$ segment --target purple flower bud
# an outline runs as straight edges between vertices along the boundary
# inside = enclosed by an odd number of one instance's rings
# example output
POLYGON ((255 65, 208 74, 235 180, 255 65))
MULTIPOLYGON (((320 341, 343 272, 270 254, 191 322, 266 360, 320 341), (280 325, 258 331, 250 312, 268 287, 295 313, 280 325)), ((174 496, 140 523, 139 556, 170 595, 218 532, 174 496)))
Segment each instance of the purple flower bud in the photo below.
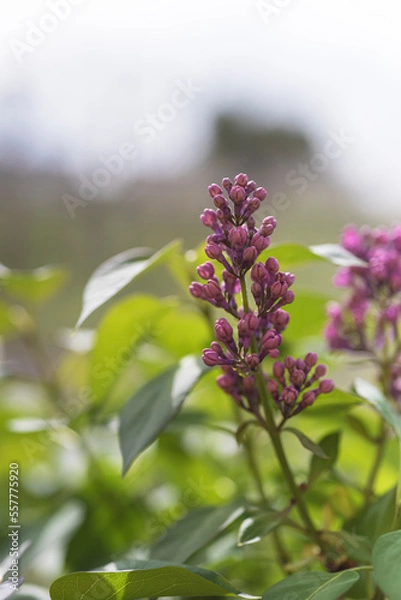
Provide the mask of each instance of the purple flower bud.
POLYGON ((189 288, 190 293, 196 298, 202 298, 204 294, 203 289, 203 285, 198 282, 192 282, 189 288))
POLYGON ((216 321, 215 326, 215 332, 217 340, 224 343, 227 343, 231 341, 233 337, 233 329, 229 323, 225 318, 221 318, 216 321))
POLYGON ((289 356, 287 356, 284 361, 285 368, 290 371, 294 368, 295 365, 295 361, 293 357, 289 356))
POLYGON ((325 365, 321 364, 319 364, 316 368, 315 370, 315 374, 318 378, 322 377, 327 373, 327 369, 325 365))
POLYGON ((252 284, 251 289, 252 294, 256 302, 257 302, 262 299, 263 295, 263 288, 261 284, 255 282, 255 283, 252 284))
POLYGON ((305 363, 308 368, 309 369, 310 369, 316 364, 318 357, 319 356, 315 353, 309 352, 305 357, 305 363))
POLYGON ((251 279, 255 282, 262 284, 266 281, 267 277, 267 274, 264 266, 263 263, 257 263, 252 267, 251 271, 250 276, 251 274, 251 279))
POLYGON ((262 339, 262 345, 263 349, 268 350, 276 349, 280 345, 282 340, 282 336, 281 335, 276 333, 275 330, 268 330, 262 339))
POLYGON ((284 402, 287 405, 293 405, 296 401, 298 397, 299 392, 292 386, 286 386, 283 390, 280 396, 280 400, 284 402))
POLYGON ((289 304, 293 302, 295 298, 295 295, 293 291, 291 290, 290 290, 286 292, 282 299, 284 305, 285 304, 289 304))
POLYGON ((222 184, 224 188, 225 188, 227 192, 231 192, 230 191, 233 185, 232 181, 227 177, 226 177, 222 180, 222 184))
POLYGON ((281 362, 275 362, 273 366, 273 373, 276 378, 280 380, 283 378, 285 372, 285 368, 283 363, 281 362))
POLYGON ((203 350, 202 358, 204 363, 206 364, 206 366, 212 367, 221 364, 221 360, 217 353, 212 350, 209 348, 203 350))
POLYGON ((242 250, 246 246, 248 239, 248 235, 246 229, 242 227, 237 227, 230 230, 228 236, 228 240, 232 247, 236 250, 242 250))
POLYGON ((235 204, 240 204, 244 201, 246 197, 246 193, 242 186, 238 186, 240 185, 236 185, 231 188, 231 189, 229 193, 230 198, 233 202, 235 204))
POLYGON ((244 377, 242 381, 244 389, 245 392, 248 393, 253 392, 255 389, 255 380, 253 376, 246 376, 248 377, 244 377))
POLYGON ((299 388, 304 384, 306 377, 305 373, 300 369, 294 369, 292 373, 291 374, 290 379, 293 384, 299 388))
POLYGON ((208 187, 209 195, 213 198, 218 194, 222 194, 223 191, 222 190, 220 186, 214 183, 208 187))
POLYGON ((262 201, 267 197, 267 192, 264 187, 260 187, 256 189, 253 195, 255 197, 262 201))
POLYGON ((275 399, 278 397, 278 393, 279 389, 278 383, 273 379, 269 379, 267 383, 267 388, 269 392, 273 397, 275 399))
POLYGON ((242 172, 235 177, 234 181, 236 185, 243 186, 245 187, 247 185, 248 181, 248 176, 242 172))
POLYGON ((214 230, 218 225, 217 217, 216 212, 211 209, 205 209, 203 213, 200 218, 202 222, 205 226, 209 227, 214 230))
POLYGON ((254 246, 258 252, 259 253, 260 253, 264 250, 269 247, 270 243, 270 238, 268 237, 263 236, 261 233, 257 232, 252 238, 251 242, 252 246, 254 246))
POLYGON ((334 388, 334 382, 330 379, 326 379, 322 381, 321 381, 318 388, 319 392, 319 393, 323 393, 326 394, 332 392, 334 388))
POLYGON ((209 262, 207 262, 197 267, 197 272, 200 277, 205 280, 211 279, 215 274, 215 270, 213 265, 209 262))
POLYGON ((279 282, 277 281, 271 286, 270 291, 270 298, 274 300, 276 300, 281 297, 282 293, 282 284, 279 282))
POLYGON ((205 248, 205 253, 209 258, 217 260, 221 258, 222 254, 222 250, 220 246, 214 242, 210 242, 205 248))
POLYGON ((253 370, 257 368, 260 363, 259 357, 255 354, 251 354, 246 357, 246 361, 249 367, 249 368, 253 370))
POLYGON ((256 182, 252 180, 249 180, 247 184, 245 190, 247 194, 251 193, 252 191, 256 190, 257 186, 256 182))
POLYGON ((224 357, 224 352, 222 348, 218 342, 214 341, 211 344, 211 349, 215 352, 216 352, 218 356, 224 357))
POLYGON ((228 206, 227 201, 223 195, 217 194, 213 199, 216 208, 220 209, 224 211, 228 206))
POLYGON ((204 289, 208 297, 213 300, 217 300, 221 298, 222 296, 222 291, 218 283, 212 280, 210 280, 205 284, 204 289))
POLYGON ((268 236, 272 235, 277 224, 277 222, 275 218, 271 216, 270 216, 263 219, 262 224, 260 231, 264 236, 268 236))
POLYGON ((266 260, 265 264, 266 268, 269 273, 273 275, 277 273, 279 270, 279 264, 276 258, 272 257, 270 257, 266 260))
POLYGON ((316 391, 308 391, 303 395, 301 403, 301 407, 304 408, 313 405, 316 399, 317 394, 316 391))
POLYGON ((305 372, 306 370, 306 366, 303 360, 302 359, 298 359, 295 361, 295 365, 297 369, 301 369, 300 370, 305 372))
POLYGON ((270 321, 279 334, 280 333, 285 330, 288 324, 290 319, 290 315, 285 311, 281 309, 277 309, 277 310, 270 314, 270 321))
POLYGON ((257 258, 258 254, 256 249, 252 246, 246 248, 243 255, 243 261, 242 265, 244 269, 248 269, 253 265, 257 258))

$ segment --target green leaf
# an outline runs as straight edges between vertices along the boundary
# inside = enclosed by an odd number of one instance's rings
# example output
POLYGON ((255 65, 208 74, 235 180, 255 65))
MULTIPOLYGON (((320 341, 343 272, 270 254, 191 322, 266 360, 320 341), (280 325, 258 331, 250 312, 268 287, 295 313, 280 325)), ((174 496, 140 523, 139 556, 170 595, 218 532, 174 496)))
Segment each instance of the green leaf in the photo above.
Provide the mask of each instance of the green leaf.
POLYGON ((175 562, 180 563, 185 562, 195 553, 211 541, 242 515, 245 509, 243 503, 237 502, 228 506, 213 506, 201 507, 188 512, 186 516, 171 526, 155 544, 151 550, 150 558, 158 560, 167 560, 173 558, 175 562))
POLYGON ((358 395, 368 401, 391 427, 394 431, 399 439, 401 440, 401 417, 392 407, 381 391, 369 382, 361 378, 356 378, 354 382, 354 389, 358 395))
POLYGON ((246 519, 242 523, 239 530, 238 539, 238 545, 241 546, 254 544, 259 542, 273 531, 284 522, 292 507, 280 512, 270 511, 264 511, 246 519))
POLYGON ((125 298, 111 307, 101 322, 98 329, 95 343, 92 353, 90 372, 90 382, 95 403, 101 401, 109 392, 136 349, 139 343, 145 340, 151 333, 155 325, 165 312, 169 310, 172 305, 161 301, 154 296, 146 295, 136 295, 125 298))
POLYGON ((39 304, 45 301, 60 290, 67 278, 67 271, 61 267, 51 266, 44 266, 31 271, 27 271, 11 270, 1 264, 0 277, 0 288, 13 298, 24 303, 28 303, 39 304))
POLYGON ((285 309, 290 315, 290 323, 286 332, 286 339, 295 342, 302 338, 319 335, 327 322, 327 305, 330 299, 329 297, 314 291, 296 291, 296 301, 289 305, 285 309))
POLYGON ((303 433, 296 428, 288 427, 281 430, 283 431, 287 431, 294 434, 299 440, 303 447, 322 459, 327 460, 328 457, 320 446, 315 443, 303 433))
POLYGON ((147 447, 154 441, 179 411, 186 398, 199 379, 208 369, 200 359, 189 356, 183 358, 177 365, 169 369, 146 384, 132 397, 122 409, 120 419, 119 439, 123 458, 123 473, 125 474, 134 459, 147 447))
POLYGON ((355 584, 359 578, 359 574, 355 571, 350 570, 332 574, 317 572, 308 572, 295 574, 281 581, 269 589, 263 594, 262 599, 267 600, 337 600, 355 584))
POLYGON ((344 413, 347 413, 351 409, 361 404, 361 399, 354 394, 347 392, 336 387, 331 393, 320 396, 318 401, 311 407, 308 410, 301 413, 300 418, 315 418, 319 419, 327 417, 332 421, 339 421, 343 425, 344 417, 344 413))
POLYGON ((102 264, 97 268, 90 278, 84 290, 82 310, 75 328, 77 328, 98 308, 106 302, 136 278, 140 275, 148 271, 152 268, 166 261, 180 249, 182 243, 175 241, 169 244, 153 255, 151 250, 146 248, 134 248, 121 253, 113 257, 102 264))
POLYGON ((366 266, 365 262, 339 245, 335 244, 322 244, 320 245, 314 245, 309 247, 310 251, 315 255, 322 258, 335 265, 344 267, 355 266, 366 266))
POLYGON ((354 518, 346 523, 346 529, 351 533, 368 537, 370 541, 374 541, 379 537, 390 529, 392 525, 394 514, 396 495, 396 490, 394 487, 370 505, 354 518))
POLYGON ((400 600, 401 580, 400 558, 401 556, 401 531, 398 530, 393 532, 382 535, 376 542, 373 548, 372 555, 372 559, 374 570, 374 577, 379 586, 389 600, 400 600))
POLYGON ((245 598, 253 598, 243 594, 229 582, 215 572, 191 566, 159 561, 132 561, 130 570, 118 571, 79 572, 70 574, 60 578, 53 583, 50 589, 51 600, 89 600, 95 598, 99 600, 131 600, 149 597, 195 596, 199 597, 220 596, 237 596, 245 598))
POLYGON ((328 458, 324 459, 317 455, 313 455, 311 461, 308 482, 308 486, 310 486, 324 473, 330 470, 334 465, 337 459, 339 448, 340 432, 335 432, 324 437, 319 443, 320 448, 328 458))
POLYGON ((5 336, 12 332, 15 329, 10 312, 10 308, 8 304, 4 302, 0 301, 0 336, 5 336))

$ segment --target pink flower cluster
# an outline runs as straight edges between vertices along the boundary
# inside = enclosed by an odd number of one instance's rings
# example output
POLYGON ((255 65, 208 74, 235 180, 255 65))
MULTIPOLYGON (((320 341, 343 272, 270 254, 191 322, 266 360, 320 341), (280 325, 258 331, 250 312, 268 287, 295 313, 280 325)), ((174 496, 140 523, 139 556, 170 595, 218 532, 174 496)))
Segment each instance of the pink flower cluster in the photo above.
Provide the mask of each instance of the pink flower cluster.
POLYGON ((389 230, 382 228, 373 229, 366 227, 359 229, 353 226, 349 226, 344 229, 341 242, 343 247, 362 261, 360 266, 352 266, 340 269, 335 278, 336 286, 348 288, 349 293, 343 302, 330 304, 328 310, 329 321, 325 332, 330 348, 368 353, 380 362, 386 354, 386 361, 390 358, 393 365, 391 371, 391 380, 388 390, 397 401, 401 403, 401 342, 399 338, 399 327, 401 312, 401 226, 389 230))
MULTIPOLYGON (((208 236, 205 251, 207 257, 220 263, 221 279, 217 276, 214 265, 209 260, 198 267, 197 274, 207 283, 193 282, 189 288, 192 295, 226 311, 236 322, 236 331, 226 318, 219 318, 215 324, 215 340, 202 354, 206 366, 222 366, 223 373, 217 380, 219 386, 233 398, 243 409, 258 414, 259 398, 255 374, 265 357, 278 358, 282 335, 289 323, 289 315, 282 307, 294 301, 294 292, 290 289, 295 279, 293 274, 280 271, 278 261, 273 257, 269 257, 263 262, 257 262, 258 256, 270 246, 270 238, 277 224, 275 217, 266 217, 258 228, 253 215, 267 195, 266 189, 259 187, 244 174, 238 174, 233 182, 227 178, 223 179, 222 187, 214 183, 208 188, 216 209, 206 209, 201 216, 201 221, 214 232, 208 236), (254 308, 248 306, 245 276, 249 271, 251 282, 250 290, 254 308), (243 306, 238 306, 237 298, 241 292, 243 306)), ((296 390, 297 395, 317 380, 307 376, 307 369, 304 380, 296 390)), ((286 418, 296 413, 288 410, 288 403, 275 402, 286 418)), ((326 393, 334 387, 327 384, 313 394, 313 400, 321 393, 326 393)), ((297 412, 313 402, 310 394, 309 401, 301 405, 297 412)))

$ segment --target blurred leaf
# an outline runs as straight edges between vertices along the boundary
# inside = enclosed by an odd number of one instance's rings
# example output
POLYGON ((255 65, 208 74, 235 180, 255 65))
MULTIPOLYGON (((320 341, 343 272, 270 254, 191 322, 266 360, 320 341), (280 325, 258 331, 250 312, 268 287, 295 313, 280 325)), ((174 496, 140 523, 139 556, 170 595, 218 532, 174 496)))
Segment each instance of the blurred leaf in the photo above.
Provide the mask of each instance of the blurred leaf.
POLYGON ((400 567, 401 547, 401 531, 398 530, 393 532, 382 535, 376 542, 373 548, 372 555, 372 559, 374 570, 374 577, 380 588, 388 598, 390 600, 399 600, 401 587, 401 571, 400 567))
POLYGON ((138 276, 148 271, 152 268, 169 260, 171 256, 178 252, 181 246, 180 241, 173 241, 153 255, 151 250, 146 248, 134 248, 121 253, 113 257, 102 264, 96 269, 90 278, 84 290, 82 310, 75 328, 77 328, 97 309, 121 290, 138 276))
POLYGON ((296 301, 284 308, 290 315, 290 322, 286 331, 286 339, 293 341, 297 341, 302 338, 318 335, 321 333, 327 321, 327 305, 330 298, 315 291, 311 292, 301 291, 296 291, 296 301))
POLYGON ((49 594, 47 589, 35 585, 27 584, 23 584, 19 589, 17 595, 14 597, 19 600, 49 600, 49 594))
POLYGON ((315 418, 320 419, 326 417, 330 418, 331 421, 340 421, 342 424, 344 420, 344 413, 361 404, 361 398, 353 394, 335 387, 333 391, 328 394, 321 395, 315 403, 305 411, 300 414, 300 418, 315 418))
POLYGON ((307 436, 297 429, 290 427, 286 427, 282 430, 283 432, 287 431, 294 434, 298 439, 304 448, 305 448, 321 459, 327 460, 328 457, 320 446, 315 443, 311 440, 307 436))
POLYGON ((126 404, 121 411, 120 420, 119 438, 123 459, 123 473, 125 474, 134 459, 148 446, 154 441, 179 411, 186 398, 200 377, 208 370, 200 359, 189 356, 184 358, 175 366, 169 369, 149 382, 136 393, 126 404))
POLYGON ((334 465, 337 459, 339 450, 340 432, 335 432, 324 437, 319 443, 321 449, 328 458, 322 458, 319 456, 313 455, 311 461, 308 482, 308 487, 312 485, 322 474, 330 470, 334 465))
POLYGON ((195 596, 199 597, 220 596, 236 596, 252 598, 244 595, 227 581, 215 572, 191 566, 159 561, 132 561, 130 571, 78 572, 60 578, 53 583, 50 589, 51 600, 83 600, 95 597, 99 600, 106 600, 111 597, 115 600, 131 600, 148 597, 195 596))
POLYGON ((193 510, 186 514, 184 518, 173 524, 152 547, 150 555, 150 559, 163 560, 173 560, 178 563, 186 562, 191 556, 201 549, 223 531, 243 514, 245 509, 242 502, 238 502, 225 506, 213 506, 201 507, 193 510))
POLYGON ((179 306, 162 315, 154 334, 154 342, 173 355, 177 359, 189 354, 201 354, 202 349, 210 343, 210 329, 206 320, 200 313, 190 309, 179 306))
POLYGON ((99 325, 91 359, 90 376, 90 382, 92 389, 94 402, 97 403, 107 395, 134 352, 138 344, 149 336, 155 324, 165 311, 170 309, 170 305, 150 295, 136 295, 123 299, 112 306, 99 325))
POLYGON ((367 508, 363 508, 359 514, 345 524, 346 530, 353 534, 355 534, 368 537, 372 542, 391 528, 394 516, 396 494, 396 490, 394 487, 374 502, 370 504, 367 508))
POLYGON ((313 254, 322 258, 335 265, 344 267, 355 266, 366 266, 365 262, 339 245, 335 244, 323 244, 319 245, 314 245, 309 247, 313 254))
POLYGON ((285 510, 280 512, 272 511, 264 511, 253 516, 245 519, 240 526, 238 537, 238 545, 240 546, 254 544, 260 542, 263 538, 267 536, 285 521, 286 518, 291 509, 291 506, 285 510))
POLYGON ((14 325, 11 318, 10 313, 10 308, 7 303, 0 301, 0 336, 5 336, 10 333, 14 330, 14 325))
POLYGON ((390 403, 385 397, 379 389, 369 382, 361 378, 357 378, 354 382, 354 387, 357 394, 361 397, 368 401, 371 405, 375 407, 377 411, 390 426, 394 431, 399 439, 401 440, 401 417, 393 408, 390 403))
POLYGON ((333 574, 318 572, 306 572, 293 575, 281 581, 265 592, 262 597, 263 600, 283 600, 287 599, 302 600, 337 600, 355 584, 359 578, 359 573, 349 570, 333 574))
POLYGON ((6 268, 1 269, 0 274, 0 288, 4 289, 8 295, 17 300, 27 303, 39 304, 45 301, 60 290, 67 278, 67 271, 61 267, 51 266, 44 266, 37 269, 30 271, 11 270, 6 268))
POLYGON ((362 437, 372 442, 374 439, 372 435, 363 421, 353 415, 347 415, 347 420, 352 429, 362 437))

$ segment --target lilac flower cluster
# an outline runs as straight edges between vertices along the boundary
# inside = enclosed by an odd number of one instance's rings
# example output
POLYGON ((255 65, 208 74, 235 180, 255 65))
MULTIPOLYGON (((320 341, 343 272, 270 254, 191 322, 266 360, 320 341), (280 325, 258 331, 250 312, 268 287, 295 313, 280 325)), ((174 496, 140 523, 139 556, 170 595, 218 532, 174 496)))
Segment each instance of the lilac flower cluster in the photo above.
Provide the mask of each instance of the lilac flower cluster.
POLYGON ((401 314, 401 226, 391 229, 362 227, 359 231, 355 226, 349 226, 344 229, 341 242, 343 247, 363 261, 360 266, 353 266, 340 269, 335 279, 335 285, 349 289, 349 294, 342 303, 332 303, 328 309, 329 320, 325 333, 330 347, 335 350, 340 349, 356 352, 368 353, 381 362, 384 358, 393 363, 390 375, 389 391, 395 400, 401 403, 401 342, 399 336, 399 326, 401 314))
MULTIPOLYGON (((282 335, 289 323, 289 315, 282 307, 294 301, 294 292, 290 289, 295 279, 293 274, 280 271, 278 261, 273 257, 269 257, 263 262, 257 262, 258 256, 270 246, 270 238, 277 224, 275 217, 266 217, 258 228, 253 215, 267 195, 266 189, 259 187, 244 174, 238 174, 233 182, 228 178, 223 179, 222 187, 213 183, 208 189, 217 210, 206 209, 201 216, 202 222, 213 231, 208 237, 205 252, 207 257, 220 263, 221 279, 217 275, 214 265, 209 260, 198 267, 197 274, 207 283, 193 282, 189 288, 192 295, 226 311, 236 322, 236 331, 226 318, 219 318, 215 324, 215 340, 203 353, 203 360, 207 366, 222 366, 223 374, 217 378, 217 384, 243 408, 255 414, 259 411, 259 395, 256 378, 259 366, 266 357, 278 358, 282 335), (254 309, 248 305, 245 275, 249 272, 254 309), (243 306, 238 306, 237 297, 241 292, 243 306)), ((297 395, 317 379, 306 378, 309 367, 305 366, 305 378, 297 389, 297 395)), ((277 401, 277 405, 286 417, 293 415, 285 403, 277 401)), ((326 393, 330 386, 325 385, 317 393, 326 393)), ((306 406, 305 402, 297 412, 306 406)))

